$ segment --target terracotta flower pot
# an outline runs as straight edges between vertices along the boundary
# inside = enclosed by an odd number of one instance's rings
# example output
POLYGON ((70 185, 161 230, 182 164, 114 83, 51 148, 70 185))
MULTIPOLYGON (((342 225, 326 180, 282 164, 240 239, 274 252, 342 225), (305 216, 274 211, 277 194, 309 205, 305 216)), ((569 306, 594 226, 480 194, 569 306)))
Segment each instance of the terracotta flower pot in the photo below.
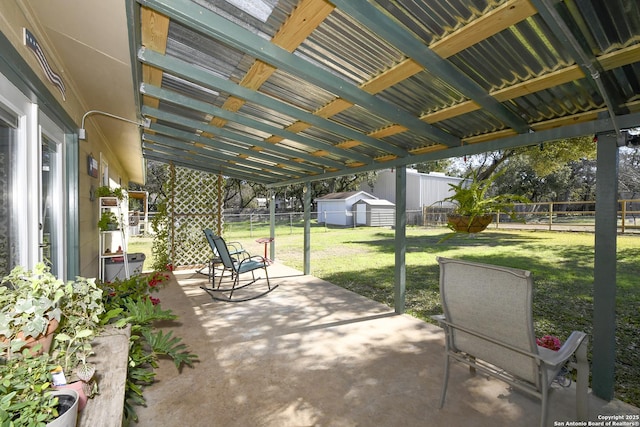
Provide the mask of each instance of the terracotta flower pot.
MULTIPOLYGON (((24 338, 24 334, 21 332, 17 334, 16 338, 27 343, 20 349, 29 348, 31 356, 37 356, 49 351, 52 345, 54 333, 60 323, 56 319, 52 319, 49 323, 47 329, 44 334, 41 334, 36 337, 32 337, 24 338), (37 351, 32 350, 37 344, 41 344, 41 347, 37 351)), ((0 340, 4 343, 8 341, 5 336, 0 336, 0 340)))
POLYGON ((449 227, 457 232, 472 233, 477 233, 486 229, 493 219, 493 215, 490 214, 481 216, 476 216, 470 221, 471 217, 453 214, 447 216, 449 227))

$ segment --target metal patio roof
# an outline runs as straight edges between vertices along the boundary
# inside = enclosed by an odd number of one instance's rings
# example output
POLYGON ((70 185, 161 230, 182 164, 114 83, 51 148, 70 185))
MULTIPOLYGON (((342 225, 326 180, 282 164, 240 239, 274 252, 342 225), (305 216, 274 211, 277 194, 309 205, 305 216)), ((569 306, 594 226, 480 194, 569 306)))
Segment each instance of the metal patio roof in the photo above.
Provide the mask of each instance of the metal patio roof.
POLYGON ((630 0, 394 0, 141 0, 130 5, 129 18, 142 115, 153 120, 142 136, 144 157, 273 186, 277 186, 488 151, 604 132, 615 132, 640 125, 640 4, 630 0))

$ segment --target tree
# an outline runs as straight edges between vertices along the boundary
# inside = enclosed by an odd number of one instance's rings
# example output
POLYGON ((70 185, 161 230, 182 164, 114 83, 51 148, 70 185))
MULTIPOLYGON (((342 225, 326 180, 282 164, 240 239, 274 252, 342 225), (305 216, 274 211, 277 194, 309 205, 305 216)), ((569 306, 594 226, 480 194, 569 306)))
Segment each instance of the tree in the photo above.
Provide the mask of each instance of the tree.
MULTIPOLYGON (((287 200, 292 199, 295 201, 291 205, 294 209, 304 204, 304 195, 303 190, 305 183, 294 184, 270 189, 263 185, 237 179, 229 178, 225 182, 225 206, 243 209, 249 207, 255 198, 260 197, 268 197, 272 191, 276 198, 287 200)), ((358 189, 361 183, 372 180, 375 176, 375 172, 369 172, 365 173, 348 175, 322 180, 311 182, 311 199, 331 193, 337 192, 354 191, 358 189)))
POLYGON ((453 164, 453 159, 438 159, 440 160, 435 160, 417 164, 411 166, 414 168, 414 169, 421 173, 439 172, 446 173, 453 164))
POLYGON ((268 189, 264 185, 248 181, 234 178, 225 178, 224 189, 224 206, 226 207, 244 209, 250 206, 253 201, 258 197, 268 194, 268 189))
POLYGON ((150 211, 156 211, 159 203, 167 199, 167 195, 163 186, 163 185, 169 178, 169 166, 170 165, 156 161, 150 160, 147 162, 146 181, 145 185, 133 184, 128 185, 130 190, 141 191, 146 191, 149 193, 148 206, 150 211))
POLYGON ((640 149, 624 147, 620 149, 619 162, 619 192, 630 195, 627 197, 636 198, 640 197, 640 149))
POLYGON ((463 163, 458 159, 452 163, 450 170, 453 174, 460 176, 466 175, 470 170, 477 170, 479 174, 479 179, 486 179, 505 163, 516 157, 521 158, 526 163, 537 176, 544 177, 562 168, 571 161, 583 159, 595 159, 596 147, 592 135, 548 142, 530 146, 490 152, 466 157, 463 163))

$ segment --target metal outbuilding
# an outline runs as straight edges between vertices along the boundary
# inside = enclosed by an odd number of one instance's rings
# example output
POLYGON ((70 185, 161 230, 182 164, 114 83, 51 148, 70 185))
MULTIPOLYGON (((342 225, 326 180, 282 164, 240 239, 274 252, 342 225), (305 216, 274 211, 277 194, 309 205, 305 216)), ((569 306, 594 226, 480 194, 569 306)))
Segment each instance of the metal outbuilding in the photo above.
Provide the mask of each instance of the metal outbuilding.
POLYGON ((387 200, 381 199, 361 199, 353 205, 353 216, 356 226, 387 226, 392 227, 395 223, 395 204, 387 200))
MULTIPOLYGON (((449 184, 459 184, 464 178, 448 176, 442 173, 433 172, 429 173, 421 173, 414 169, 406 169, 407 176, 406 191, 407 200, 406 201, 408 211, 420 210, 425 206, 430 206, 437 204, 440 206, 439 202, 450 195, 450 188, 449 184)), ((393 169, 386 169, 381 171, 377 172, 376 179, 372 186, 367 183, 362 183, 360 189, 368 192, 380 199, 386 199, 393 203, 396 203, 395 178, 395 174, 393 169)))
POLYGON ((354 221, 352 208, 355 203, 361 200, 375 200, 376 197, 364 191, 353 191, 349 192, 330 193, 324 196, 314 199, 317 205, 318 219, 318 223, 324 223, 325 225, 352 226, 354 221))

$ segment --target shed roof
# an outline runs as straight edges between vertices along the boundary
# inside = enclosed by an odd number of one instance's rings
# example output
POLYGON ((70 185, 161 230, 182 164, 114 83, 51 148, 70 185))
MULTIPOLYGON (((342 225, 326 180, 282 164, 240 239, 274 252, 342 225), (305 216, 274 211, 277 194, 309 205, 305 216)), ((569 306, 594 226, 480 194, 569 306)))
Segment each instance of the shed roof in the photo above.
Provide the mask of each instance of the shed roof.
POLYGON ((138 0, 130 14, 141 114, 153 120, 142 136, 144 157, 276 186, 416 163, 603 132, 617 132, 640 125, 640 5, 626 0, 563 2, 548 0, 437 0, 426 2, 398 0, 256 0, 243 2, 215 0, 138 0))
POLYGON ((378 198, 364 191, 352 191, 348 192, 344 192, 330 193, 320 197, 316 198, 315 201, 338 201, 347 200, 354 197, 358 195, 362 195, 368 198, 372 199, 376 199, 378 198))
POLYGON ((356 204, 366 204, 371 206, 382 207, 393 207, 396 205, 395 204, 387 200, 383 199, 362 199, 355 203, 356 204))

